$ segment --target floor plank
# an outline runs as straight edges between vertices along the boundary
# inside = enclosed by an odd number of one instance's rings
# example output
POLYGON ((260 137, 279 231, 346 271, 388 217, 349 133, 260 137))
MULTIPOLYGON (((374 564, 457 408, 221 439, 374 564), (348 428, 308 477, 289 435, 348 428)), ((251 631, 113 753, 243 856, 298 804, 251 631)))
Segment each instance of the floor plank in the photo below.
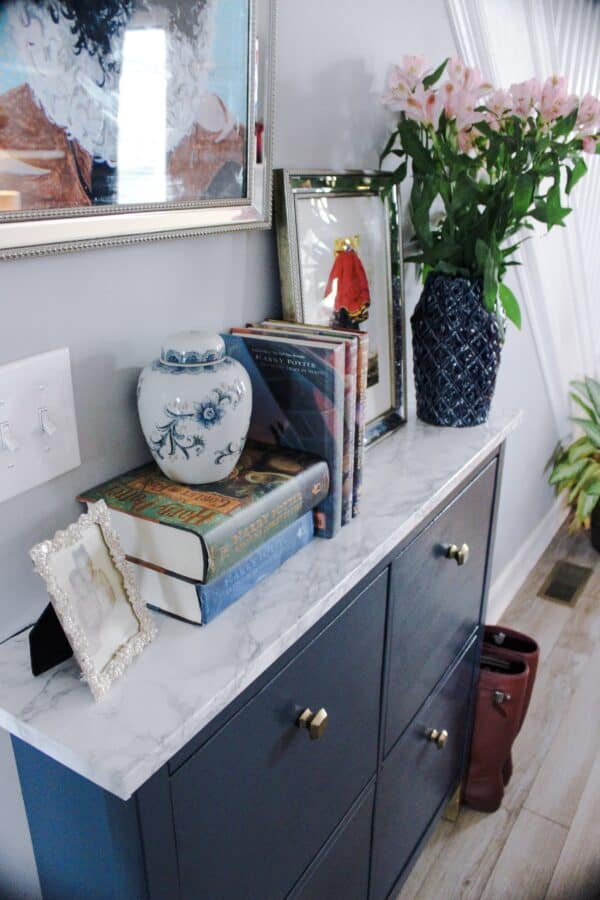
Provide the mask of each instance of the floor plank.
POLYGON ((579 686, 561 723, 560 729, 540 769, 525 803, 527 809, 568 827, 572 823, 600 745, 600 645, 582 673, 579 686))
POLYGON ((542 900, 545 896, 568 833, 566 828, 523 809, 519 814, 501 853, 490 879, 482 895, 482 900, 506 900, 506 898, 526 898, 526 900, 542 900))
POLYGON ((564 900, 569 897, 578 900, 597 900, 600 896, 600 816, 598 812, 600 797, 600 755, 596 760, 583 794, 582 799, 570 829, 547 894, 547 900, 564 900))

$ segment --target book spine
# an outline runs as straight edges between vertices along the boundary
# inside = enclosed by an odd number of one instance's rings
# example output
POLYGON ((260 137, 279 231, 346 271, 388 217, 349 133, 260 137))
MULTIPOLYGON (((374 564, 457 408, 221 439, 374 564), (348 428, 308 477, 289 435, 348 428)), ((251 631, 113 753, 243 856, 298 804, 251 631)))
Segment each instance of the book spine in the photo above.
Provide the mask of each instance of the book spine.
POLYGON ((354 501, 354 490, 355 482, 354 478, 356 454, 357 368, 357 344, 353 341, 345 341, 346 365, 345 378, 344 409, 343 477, 342 496, 342 525, 348 524, 352 518, 354 501))
POLYGON ((363 475, 365 443, 366 411, 368 372, 369 338, 367 332, 360 332, 359 337, 357 368, 356 414, 356 439, 353 494, 352 513, 353 517, 359 514, 363 475))
POLYGON ((328 465, 319 460, 295 476, 284 481, 273 490, 268 492, 229 520, 222 523, 203 537, 207 560, 205 583, 212 581, 257 549, 268 540, 304 514, 312 510, 328 496, 330 483, 328 465))
POLYGON ((313 536, 314 530, 312 513, 308 512, 276 535, 231 569, 209 584, 197 584, 196 589, 201 608, 201 624, 205 625, 213 619, 221 612, 282 565, 285 561, 310 542, 313 536))

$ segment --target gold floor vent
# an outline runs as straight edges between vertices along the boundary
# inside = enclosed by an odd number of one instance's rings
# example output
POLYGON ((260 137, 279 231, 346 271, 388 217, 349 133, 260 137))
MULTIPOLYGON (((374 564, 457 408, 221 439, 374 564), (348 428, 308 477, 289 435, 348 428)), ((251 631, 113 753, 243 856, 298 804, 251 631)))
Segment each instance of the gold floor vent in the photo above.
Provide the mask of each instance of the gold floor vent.
POLYGON ((573 563, 566 560, 560 560, 555 565, 538 593, 542 598, 574 606, 593 572, 592 568, 573 563))

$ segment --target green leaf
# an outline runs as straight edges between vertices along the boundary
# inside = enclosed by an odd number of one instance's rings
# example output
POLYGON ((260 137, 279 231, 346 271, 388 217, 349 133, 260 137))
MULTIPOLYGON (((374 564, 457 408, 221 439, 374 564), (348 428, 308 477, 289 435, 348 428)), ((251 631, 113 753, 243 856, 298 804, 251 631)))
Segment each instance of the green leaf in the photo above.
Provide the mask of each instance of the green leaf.
POLYGON ((575 108, 569 115, 562 119, 559 119, 555 126, 552 129, 552 133, 553 137, 559 137, 567 135, 572 131, 576 124, 578 113, 578 107, 575 108))
POLYGON ((448 57, 434 71, 423 79, 423 85, 426 90, 436 84, 439 79, 443 73, 448 62, 448 57))
POLYGON ((527 213, 533 199, 534 185, 533 178, 527 174, 521 174, 517 180, 513 196, 512 211, 515 217, 520 218, 527 213))
POLYGON ((583 429, 585 433, 598 449, 600 449, 600 426, 586 419, 573 417, 572 421, 580 425, 583 429))
POLYGON ((568 170, 566 189, 566 194, 568 195, 577 183, 588 171, 587 166, 583 158, 578 158, 573 168, 568 170))
POLYGON ((567 455, 569 464, 575 462, 580 459, 588 457, 596 452, 596 446, 585 436, 575 441, 569 448, 567 455))
POLYGON ((505 312, 509 320, 512 321, 515 326, 520 329, 522 324, 520 307, 518 302, 512 291, 508 287, 506 284, 502 283, 499 286, 499 297, 505 312))
POLYGON ((495 308, 498 291, 498 282, 495 261, 492 253, 488 250, 488 255, 485 263, 484 272, 483 297, 484 301, 484 305, 489 312, 493 312, 495 308))
POLYGON ((573 392, 570 392, 570 395, 574 402, 578 404, 581 408, 589 417, 592 422, 598 424, 598 418, 593 408, 583 401, 581 397, 577 394, 573 392))
POLYGON ((556 465, 551 474, 549 480, 550 485, 555 485, 562 481, 572 481, 578 478, 587 467, 589 463, 588 459, 583 459, 571 464, 567 463, 563 463, 556 465))
POLYGON ((590 377, 585 377, 585 386, 587 393, 591 400, 597 415, 600 417, 600 382, 590 377))
POLYGON ((384 160, 390 152, 395 142, 398 135, 398 131, 394 131, 390 136, 384 148, 381 153, 379 158, 379 162, 380 166, 384 160))
POLYGON ((600 497, 600 478, 596 477, 589 483, 585 485, 585 490, 588 495, 593 496, 597 498, 600 497))

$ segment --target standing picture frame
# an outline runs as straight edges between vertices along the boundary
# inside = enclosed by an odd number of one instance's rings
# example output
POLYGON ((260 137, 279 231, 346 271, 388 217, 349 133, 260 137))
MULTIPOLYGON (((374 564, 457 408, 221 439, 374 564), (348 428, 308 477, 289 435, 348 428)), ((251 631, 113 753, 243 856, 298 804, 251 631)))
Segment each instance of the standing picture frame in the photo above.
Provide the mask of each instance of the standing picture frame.
POLYGON ((131 564, 127 561, 116 532, 111 525, 109 511, 104 501, 99 501, 65 530, 57 532, 52 540, 43 541, 31 549, 30 555, 37 573, 44 579, 56 615, 82 673, 82 679, 87 682, 96 701, 104 696, 112 684, 155 637, 158 631, 140 596, 131 564))
POLYGON ((365 437, 366 446, 371 445, 406 422, 406 387, 405 316, 403 286, 400 209, 398 189, 390 173, 375 171, 311 172, 276 170, 275 175, 275 215, 284 319, 319 326, 367 330, 369 334, 369 372, 365 437))
POLYGON ((224 231, 271 227, 275 9, 277 0, 146 0, 142 5, 123 0, 88 5, 74 0, 7 0, 0 10, 0 260, 224 231))

